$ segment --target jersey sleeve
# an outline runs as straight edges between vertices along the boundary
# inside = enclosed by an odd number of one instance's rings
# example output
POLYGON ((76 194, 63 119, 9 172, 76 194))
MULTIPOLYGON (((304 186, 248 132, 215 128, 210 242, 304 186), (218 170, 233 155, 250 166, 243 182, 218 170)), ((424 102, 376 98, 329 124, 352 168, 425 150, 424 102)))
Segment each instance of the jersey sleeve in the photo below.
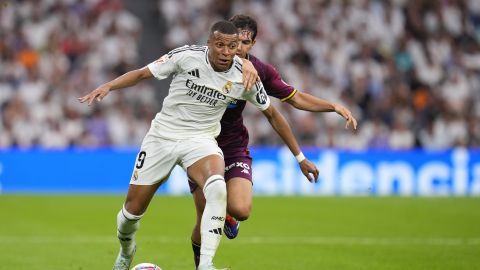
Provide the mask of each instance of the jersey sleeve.
POLYGON ((183 51, 180 51, 183 47, 173 50, 151 63, 147 65, 148 68, 155 78, 161 80, 167 78, 170 74, 174 73, 178 73, 181 71, 181 67, 180 63, 183 58, 183 51))
POLYGON ((263 111, 267 109, 270 105, 270 99, 266 93, 262 83, 257 81, 254 87, 249 91, 244 91, 243 96, 243 97, 254 105, 260 110, 263 111))
POLYGON ((268 95, 275 97, 281 100, 281 101, 285 101, 289 99, 294 96, 297 91, 296 89, 285 82, 281 77, 277 70, 272 66, 266 63, 264 67, 265 77, 262 81, 266 89, 268 95))

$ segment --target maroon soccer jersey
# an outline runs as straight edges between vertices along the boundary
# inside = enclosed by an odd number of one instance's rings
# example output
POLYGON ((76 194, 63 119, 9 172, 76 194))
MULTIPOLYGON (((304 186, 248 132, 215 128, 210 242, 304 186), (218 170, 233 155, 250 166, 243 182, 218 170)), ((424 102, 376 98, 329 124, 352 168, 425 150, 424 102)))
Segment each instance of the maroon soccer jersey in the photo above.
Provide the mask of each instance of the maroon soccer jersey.
MULTIPOLYGON (((237 100, 235 104, 230 104, 224 114, 221 120, 221 132, 217 139, 217 141, 224 154, 225 159, 234 157, 249 156, 247 150, 249 139, 248 131, 243 123, 242 113, 247 102, 242 100, 237 100)), ((277 71, 273 66, 262 62, 257 58, 249 54, 249 59, 256 69, 268 95, 272 96, 284 101, 292 97, 296 91, 293 87, 284 82, 277 71)))

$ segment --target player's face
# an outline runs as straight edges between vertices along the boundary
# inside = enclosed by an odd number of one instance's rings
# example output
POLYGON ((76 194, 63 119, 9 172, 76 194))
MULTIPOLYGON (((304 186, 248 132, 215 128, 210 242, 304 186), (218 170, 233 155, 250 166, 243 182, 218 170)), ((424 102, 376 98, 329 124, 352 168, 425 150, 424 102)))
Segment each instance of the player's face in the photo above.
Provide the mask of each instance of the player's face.
POLYGON ((209 38, 208 42, 209 52, 208 56, 211 64, 215 71, 225 71, 229 69, 232 63, 233 59, 236 54, 238 46, 238 34, 225 34, 217 32, 213 32, 215 33, 209 38))
POLYGON ((237 52, 237 55, 242 58, 246 58, 247 55, 255 43, 255 40, 252 39, 253 35, 254 34, 250 31, 246 29, 239 29, 239 44, 237 52))

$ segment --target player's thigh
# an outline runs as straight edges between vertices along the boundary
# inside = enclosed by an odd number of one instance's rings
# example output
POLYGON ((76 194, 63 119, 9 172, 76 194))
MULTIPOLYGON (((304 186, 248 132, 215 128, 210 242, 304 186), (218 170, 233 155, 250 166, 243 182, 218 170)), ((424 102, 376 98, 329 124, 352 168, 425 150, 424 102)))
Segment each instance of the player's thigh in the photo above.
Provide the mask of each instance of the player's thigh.
POLYGON ((148 206, 156 191, 162 182, 157 183, 152 185, 134 185, 130 184, 125 202, 125 209, 130 213, 134 215, 142 215, 146 210, 148 206))
POLYGON ((168 178, 178 159, 178 155, 174 151, 176 143, 171 141, 157 139, 147 134, 143 142, 135 163, 125 204, 125 208, 131 213, 137 215, 143 214, 159 186, 168 178))
POLYGON ((186 170, 189 178, 197 183, 202 189, 206 180, 213 175, 224 175, 225 165, 223 158, 223 154, 221 150, 214 139, 194 139, 188 140, 182 143, 180 152, 182 152, 181 164, 186 170))
POLYGON ((188 167, 187 170, 188 177, 196 182, 202 191, 206 181, 210 176, 215 175, 219 175, 224 176, 224 162, 222 157, 218 155, 214 154, 202 158, 198 160, 188 167))
POLYGON ((234 211, 239 215, 248 215, 250 211, 251 207, 253 189, 252 186, 252 158, 247 154, 245 155, 225 158, 225 178, 227 182, 228 210, 232 215, 234 211))
POLYGON ((225 179, 227 182, 231 179, 236 178, 241 178, 247 181, 251 186, 253 182, 252 177, 252 159, 248 154, 243 156, 229 157, 225 158, 225 179))
POLYGON ((147 134, 143 141, 134 166, 130 184, 135 185, 153 185, 166 180, 177 163, 180 154, 176 152, 176 148, 179 143, 174 141, 160 139, 149 134, 147 134))
POLYGON ((227 209, 228 213, 239 219, 246 219, 250 214, 252 206, 253 190, 252 183, 248 179, 239 177, 229 179, 227 183, 227 209))

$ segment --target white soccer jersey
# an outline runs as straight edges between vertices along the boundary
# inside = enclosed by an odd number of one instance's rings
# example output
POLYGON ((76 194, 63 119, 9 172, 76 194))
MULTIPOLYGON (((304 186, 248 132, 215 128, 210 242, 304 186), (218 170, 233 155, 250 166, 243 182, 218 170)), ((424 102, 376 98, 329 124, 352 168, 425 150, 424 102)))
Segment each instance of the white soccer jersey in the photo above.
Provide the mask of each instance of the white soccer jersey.
POLYGON ((249 101, 262 111, 268 108, 270 101, 260 81, 249 91, 245 91, 242 80, 242 61, 239 57, 235 56, 232 67, 228 71, 215 73, 208 59, 208 46, 184 46, 173 50, 147 66, 153 75, 158 79, 165 79, 173 72, 174 76, 170 85, 169 92, 163 103, 162 109, 151 123, 157 135, 169 139, 181 139, 197 137, 217 137, 220 132, 220 120, 228 105, 238 99, 249 101))

